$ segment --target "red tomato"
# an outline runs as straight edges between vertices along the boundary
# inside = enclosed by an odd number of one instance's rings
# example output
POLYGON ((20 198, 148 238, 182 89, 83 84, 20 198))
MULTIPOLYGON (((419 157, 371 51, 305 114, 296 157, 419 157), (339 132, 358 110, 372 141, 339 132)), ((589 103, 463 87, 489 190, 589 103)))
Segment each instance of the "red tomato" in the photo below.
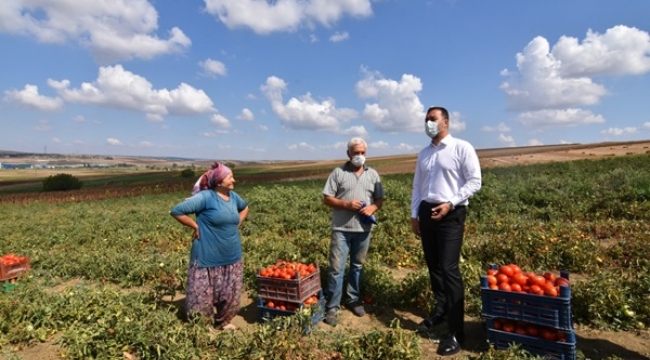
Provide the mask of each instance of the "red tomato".
POLYGON ((516 274, 510 279, 511 284, 514 283, 518 284, 518 285, 522 286, 527 284, 527 277, 523 274, 520 272, 516 274))
POLYGON ((504 274, 510 278, 511 277, 514 275, 514 269, 509 265, 503 265, 499 267, 499 273, 504 274))
POLYGON ((487 281, 489 285, 497 284, 497 280, 496 276, 492 275, 488 275, 487 277, 487 281))
POLYGON ((554 283, 556 279, 556 275, 551 272, 545 272, 544 275, 543 275, 546 280, 554 283))
POLYGON ((509 321, 504 321, 503 325, 502 326, 503 331, 510 332, 514 332, 515 328, 515 324, 509 321))
POLYGON ((522 273, 521 269, 518 265, 514 264, 511 264, 509 265, 513 271, 513 275, 520 274, 522 273))
POLYGON ((537 325, 533 324, 528 324, 526 330, 528 335, 531 336, 535 337, 539 337, 540 333, 539 327, 537 325))
POLYGON ((539 286, 535 284, 536 285, 531 285, 529 289, 529 293, 533 294, 542 295, 544 294, 544 290, 539 286))
POLYGON ((569 286, 570 286, 570 284, 569 280, 563 277, 557 277, 555 281, 555 285, 560 286, 564 285, 569 286))
POLYGON ((510 278, 507 275, 500 273, 496 275, 497 284, 504 283, 509 283, 510 278))

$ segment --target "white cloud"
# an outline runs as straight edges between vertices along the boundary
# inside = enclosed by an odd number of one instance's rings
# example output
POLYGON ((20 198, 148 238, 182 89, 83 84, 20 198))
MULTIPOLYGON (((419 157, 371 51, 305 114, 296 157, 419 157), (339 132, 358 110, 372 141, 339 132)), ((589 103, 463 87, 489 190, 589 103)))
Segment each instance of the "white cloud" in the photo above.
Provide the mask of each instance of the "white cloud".
POLYGON ((267 126, 263 125, 259 125, 258 127, 257 125, 257 130, 262 131, 268 131, 269 128, 267 126))
POLYGON ((60 143, 61 141, 59 138, 55 137, 53 137, 52 140, 53 143, 60 143))
POLYGON ((78 115, 74 117, 71 119, 75 122, 84 122, 86 121, 85 117, 81 115, 78 115))
POLYGON ((499 143, 507 147, 515 147, 516 145, 514 138, 512 136, 508 136, 502 133, 500 133, 498 137, 499 143))
POLYGON ((155 145, 151 142, 147 141, 142 141, 138 143, 138 146, 140 147, 147 148, 152 147, 155 145))
POLYGON ((615 75, 639 75, 650 71, 650 35, 646 32, 633 27, 618 25, 607 30, 603 35, 589 29, 581 45, 578 39, 572 37, 562 36, 553 48, 552 53, 561 63, 561 75, 569 77, 615 75))
POLYGON ((595 83, 588 77, 563 77, 561 69, 562 63, 550 53, 548 41, 542 37, 536 37, 526 47, 523 52, 516 54, 518 73, 510 75, 508 80, 501 84, 500 88, 505 94, 510 108, 516 110, 534 110, 596 104, 602 96, 607 94, 605 87, 595 83))
POLYGON ((368 147, 372 149, 385 149, 389 148, 389 144, 383 141, 376 141, 378 142, 374 142, 368 143, 368 147))
POLYGON ((314 100, 309 92, 297 98, 293 97, 286 102, 288 103, 283 103, 283 93, 287 91, 287 83, 282 79, 271 75, 267 80, 260 88, 270 102, 274 112, 281 120, 282 124, 292 129, 301 130, 319 130, 333 132, 338 132, 340 128, 340 122, 348 121, 358 116, 357 112, 353 109, 341 108, 337 108, 334 99, 328 98, 320 102, 314 100))
POLYGON ((571 126, 596 123, 604 123, 605 119, 600 115, 596 115, 588 110, 579 109, 571 108, 573 109, 559 110, 544 110, 525 112, 518 115, 518 121, 524 125, 534 127, 542 128, 556 126, 571 126))
POLYGON ((540 140, 536 139, 529 139, 527 143, 528 146, 540 146, 544 145, 540 140))
POLYGON ((204 91, 195 88, 182 82, 176 89, 154 89, 151 83, 145 78, 126 70, 120 65, 105 67, 100 67, 97 80, 91 83, 83 82, 79 88, 70 88, 69 80, 56 81, 51 79, 47 81, 51 87, 57 90, 60 97, 67 102, 97 105, 131 110, 145 113, 150 121, 162 121, 162 117, 167 114, 182 115, 202 114, 216 111, 211 100, 204 91))
POLYGON ((603 85, 595 83, 592 78, 598 76, 640 75, 650 71, 650 33, 634 28, 621 25, 608 29, 603 35, 589 29, 582 43, 574 37, 562 36, 552 49, 546 39, 538 36, 529 43, 522 52, 517 54, 517 71, 503 70, 500 74, 508 78, 500 87, 506 95, 510 108, 517 110, 532 110, 592 105, 598 103, 601 97, 607 95, 608 91, 603 85))
POLYGON ((490 126, 486 125, 481 128, 481 131, 486 132, 508 132, 512 130, 503 122, 502 122, 495 126, 490 126))
POLYGON ((200 62, 199 63, 204 72, 210 76, 226 76, 227 70, 225 64, 219 61, 208 58, 204 61, 200 62))
POLYGON ((461 120, 461 115, 459 112, 453 111, 449 113, 450 120, 449 118, 449 132, 453 134, 456 134, 461 132, 465 130, 466 128, 466 124, 465 122, 461 120))
POLYGON ((342 131, 341 130, 341 134, 347 135, 353 137, 360 137, 364 138, 364 139, 369 137, 369 133, 366 130, 364 126, 353 126, 349 128, 342 131))
POLYGON ((63 106, 63 100, 58 97, 49 97, 40 95, 37 86, 27 84, 23 90, 9 90, 5 91, 4 101, 38 109, 44 111, 53 111, 60 110, 63 106))
POLYGON ((402 131, 409 131, 414 132, 423 131, 424 107, 416 94, 422 90, 422 84, 419 78, 408 74, 403 74, 400 81, 385 79, 378 73, 372 73, 362 68, 365 77, 356 84, 356 92, 359 97, 365 99, 375 99, 376 103, 366 103, 363 114, 363 118, 375 125, 379 130, 389 132, 402 131))
POLYGON ((35 128, 36 131, 43 132, 48 132, 52 130, 52 126, 50 124, 49 120, 40 120, 36 127, 35 128))
POLYGON ((231 126, 231 124, 229 120, 225 117, 219 114, 213 114, 210 120, 211 123, 217 126, 227 128, 231 126))
POLYGON ((253 121, 255 117, 251 110, 247 109, 249 108, 243 108, 241 112, 236 118, 239 120, 246 121, 253 121))
POLYGON ((288 149, 292 151, 298 150, 300 149, 315 150, 315 147, 305 142, 301 142, 301 143, 288 146, 288 149))
POLYGON ((146 119, 151 122, 162 122, 164 121, 164 117, 160 114, 151 114, 151 113, 145 115, 146 119))
POLYGON ((423 146, 416 146, 409 144, 405 143, 401 143, 393 148, 401 152, 412 152, 420 149, 423 146))
POLYGON ((260 153, 266 153, 267 151, 266 149, 262 148, 249 147, 245 149, 247 150, 245 151, 260 153))
POLYGON ((318 37, 314 34, 310 34, 309 36, 309 40, 311 43, 315 43, 319 41, 318 37))
POLYGON ((44 43, 64 43, 68 41, 76 42, 89 49, 96 59, 103 63, 136 58, 147 59, 166 54, 183 52, 191 45, 191 41, 178 27, 173 27, 168 33, 168 39, 160 39, 156 33, 158 29, 158 14, 154 6, 146 0, 67 0, 49 1, 12 0, 0 2, 0 33, 5 33, 31 36, 44 43))
POLYGON ((250 0, 204 0, 207 12, 216 17, 228 28, 246 27, 259 34, 266 34, 278 31, 294 31, 301 27, 313 28, 316 24, 328 27, 347 15, 360 18, 372 15, 371 0, 339 0, 335 1, 325 0, 299 1, 291 0, 270 1, 250 0))
POLYGON ((650 122, 647 122, 643 124, 642 127, 645 130, 650 130, 650 122))
POLYGON ((107 138, 106 141, 108 145, 115 146, 120 146, 124 145, 117 139, 113 138, 107 138))
POLYGON ((350 39, 349 38, 349 33, 347 32, 337 32, 330 36, 329 41, 334 42, 339 42, 350 39))
POLYGON ((322 145, 319 147, 326 149, 342 149, 347 151, 347 145, 348 145, 347 141, 341 141, 334 143, 334 144, 322 146, 322 145))
POLYGON ((627 127, 623 128, 610 128, 606 130, 601 131, 601 133, 607 135, 618 136, 626 134, 633 134, 637 132, 637 128, 635 127, 627 127))

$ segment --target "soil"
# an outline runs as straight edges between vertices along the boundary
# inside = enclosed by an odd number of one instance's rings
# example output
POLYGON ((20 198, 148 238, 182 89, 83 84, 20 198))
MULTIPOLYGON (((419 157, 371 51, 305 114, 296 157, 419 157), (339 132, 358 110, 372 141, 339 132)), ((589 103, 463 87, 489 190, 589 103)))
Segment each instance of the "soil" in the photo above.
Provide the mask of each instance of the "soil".
MULTIPOLYGON (((506 166, 576 160, 650 153, 650 140, 637 142, 563 145, 477 150, 482 167, 506 166)), ((626 360, 650 360, 650 331, 628 332, 601 331, 582 326, 576 324, 577 348, 589 359, 595 360, 610 357, 614 355, 626 360)), ((414 330, 424 314, 414 311, 405 311, 377 308, 372 305, 366 305, 367 315, 358 318, 345 309, 341 311, 338 326, 333 328, 324 323, 319 323, 313 331, 332 331, 339 332, 351 330, 361 333, 376 328, 387 328, 392 320, 398 318, 403 329, 414 330)), ((460 353, 451 357, 441 357, 436 354, 437 344, 423 337, 421 342, 423 359, 462 359, 466 356, 476 356, 488 349, 484 322, 479 318, 467 317, 466 322, 466 344, 460 353)), ((59 359, 62 350, 51 341, 23 348, 18 354, 25 360, 48 360, 59 359)), ((257 323, 258 319, 257 303, 244 294, 241 300, 241 310, 232 323, 242 329, 257 323)), ((402 156, 400 161, 391 161, 389 166, 375 166, 380 173, 408 173, 413 171, 415 163, 415 156, 402 156)), ((335 165, 341 161, 277 164, 277 166, 294 167, 321 165, 335 165)), ((184 298, 180 296, 167 300, 182 309, 184 298)), ((376 158, 371 161, 380 161, 382 158, 376 158)), ((394 274, 398 277, 405 274, 394 274)))
MULTIPOLYGON (((626 360, 650 360, 650 331, 628 332, 600 331, 575 324, 576 342, 576 348, 584 354, 587 359, 595 360, 608 358, 615 355, 626 360)), ((339 321, 337 327, 332 327, 321 321, 312 331, 364 333, 376 329, 386 329, 395 318, 399 319, 402 329, 415 331, 416 326, 422 319, 424 314, 417 310, 407 311, 376 307, 371 304, 365 304, 367 315, 361 317, 357 317, 345 308, 339 314, 339 321)), ((422 360, 437 359, 447 359, 458 360, 463 359, 467 356, 477 356, 488 350, 484 320, 467 316, 465 321, 466 341, 464 346, 459 354, 449 357, 444 357, 436 354, 437 344, 425 336, 421 336, 422 360)), ((21 349, 17 354, 24 360, 51 360, 60 359, 63 352, 61 348, 54 344, 55 338, 50 341, 29 346, 21 349)), ((246 293, 241 296, 241 309, 232 322, 238 329, 243 331, 259 322, 258 302, 251 298, 246 293)), ((180 318, 183 318, 183 306, 185 298, 183 294, 178 294, 173 298, 163 299, 168 303, 174 305, 180 318)), ((70 282, 58 287, 65 288, 70 282)))

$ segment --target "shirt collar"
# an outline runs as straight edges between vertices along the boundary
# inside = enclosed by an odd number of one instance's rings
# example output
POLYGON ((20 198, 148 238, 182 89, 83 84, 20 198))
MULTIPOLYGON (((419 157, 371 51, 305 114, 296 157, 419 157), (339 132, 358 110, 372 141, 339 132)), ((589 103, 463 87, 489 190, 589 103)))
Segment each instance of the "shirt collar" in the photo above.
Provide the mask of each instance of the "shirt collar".
POLYGON ((437 146, 433 144, 433 138, 430 144, 430 146, 434 147, 440 147, 441 145, 441 144, 446 146, 455 140, 451 134, 447 134, 439 143, 437 146))
MULTIPOLYGON (((345 170, 348 170, 353 172, 356 170, 352 167, 351 163, 352 162, 348 160, 345 164, 344 167, 345 170)), ((368 168, 367 164, 364 163, 363 167, 364 169, 365 172, 368 168)))

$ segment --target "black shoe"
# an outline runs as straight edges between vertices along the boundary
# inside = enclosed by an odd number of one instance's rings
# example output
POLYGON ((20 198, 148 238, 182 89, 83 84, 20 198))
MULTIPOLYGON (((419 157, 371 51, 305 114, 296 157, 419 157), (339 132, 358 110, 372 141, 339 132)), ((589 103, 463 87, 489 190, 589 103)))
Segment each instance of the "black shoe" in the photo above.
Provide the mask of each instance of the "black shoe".
POLYGON ((456 354, 461 351, 461 347, 460 342, 464 342, 464 335, 459 335, 459 339, 452 335, 450 335, 441 340, 440 344, 437 351, 438 355, 447 356, 456 354), (461 339, 462 336, 462 341, 461 339))
POLYGON ((360 301, 354 301, 349 303, 346 303, 345 307, 346 306, 355 316, 359 317, 363 317, 366 313, 364 308, 360 301))
POLYGON ((430 331, 435 327, 441 324, 445 321, 443 316, 441 315, 434 315, 425 319, 417 325, 417 330, 420 331, 424 332, 426 331, 430 331))

